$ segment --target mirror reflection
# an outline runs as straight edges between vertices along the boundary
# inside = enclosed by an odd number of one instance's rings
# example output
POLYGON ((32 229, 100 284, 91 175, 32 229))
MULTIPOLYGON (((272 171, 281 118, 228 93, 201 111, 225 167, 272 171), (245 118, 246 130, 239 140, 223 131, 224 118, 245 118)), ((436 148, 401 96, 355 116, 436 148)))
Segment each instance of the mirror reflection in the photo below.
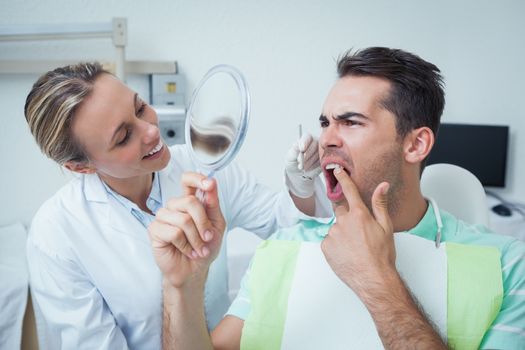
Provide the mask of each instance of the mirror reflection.
POLYGON ((231 66, 221 65, 213 68, 209 71, 197 87, 188 110, 187 123, 187 140, 194 156, 199 163, 213 171, 218 169, 230 161, 243 139, 246 127, 248 115, 248 93, 242 75, 231 66))
POLYGON ((198 118, 190 125, 190 137, 193 148, 198 153, 200 157, 210 157, 210 162, 216 157, 220 157, 227 151, 235 136, 236 126, 233 119, 226 116, 222 117, 219 117, 210 124, 206 124, 202 125, 198 123, 198 118))

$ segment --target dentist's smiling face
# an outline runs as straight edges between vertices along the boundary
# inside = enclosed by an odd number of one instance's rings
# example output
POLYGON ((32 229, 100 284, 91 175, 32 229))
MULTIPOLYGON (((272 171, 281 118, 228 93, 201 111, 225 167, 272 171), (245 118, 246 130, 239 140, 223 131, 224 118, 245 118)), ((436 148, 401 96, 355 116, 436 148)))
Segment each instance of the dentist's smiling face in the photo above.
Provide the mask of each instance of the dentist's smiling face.
POLYGON ((336 181, 331 168, 336 164, 342 166, 351 177, 358 189, 365 204, 370 208, 371 196, 377 185, 383 181, 390 182, 389 198, 392 198, 402 185, 402 167, 403 155, 401 139, 397 136, 395 117, 392 113, 384 108, 381 103, 388 95, 390 90, 390 82, 379 78, 362 76, 347 76, 338 80, 331 90, 325 102, 320 120, 320 125, 322 129, 319 141, 321 165, 326 179, 328 198, 333 202, 340 202, 345 200, 341 187, 336 181))
POLYGON ((103 74, 96 79, 92 92, 82 103, 76 112, 73 120, 72 131, 74 136, 83 148, 89 159, 89 166, 92 171, 96 171, 101 177, 106 178, 124 179, 149 174, 165 167, 169 161, 170 157, 169 149, 163 143, 160 134, 156 112, 134 92, 116 78, 108 74, 103 74))

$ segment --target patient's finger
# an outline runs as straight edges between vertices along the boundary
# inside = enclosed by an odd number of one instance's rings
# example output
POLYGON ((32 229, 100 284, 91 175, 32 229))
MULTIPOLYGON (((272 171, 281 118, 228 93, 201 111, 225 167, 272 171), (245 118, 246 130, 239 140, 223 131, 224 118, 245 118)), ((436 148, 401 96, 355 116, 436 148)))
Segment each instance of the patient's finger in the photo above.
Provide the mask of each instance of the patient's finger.
POLYGON ((369 213, 368 209, 364 203, 360 195, 356 186, 346 171, 341 167, 337 167, 339 168, 334 169, 334 175, 342 187, 343 193, 348 203, 349 209, 350 211, 353 208, 358 208, 366 210, 369 213))

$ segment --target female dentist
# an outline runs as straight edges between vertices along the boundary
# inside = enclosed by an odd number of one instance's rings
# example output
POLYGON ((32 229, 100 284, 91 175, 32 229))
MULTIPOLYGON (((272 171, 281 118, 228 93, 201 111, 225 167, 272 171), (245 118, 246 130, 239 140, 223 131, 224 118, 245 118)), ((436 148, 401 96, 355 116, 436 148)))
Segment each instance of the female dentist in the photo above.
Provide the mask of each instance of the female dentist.
MULTIPOLYGON (((134 92, 96 63, 85 63, 56 69, 43 75, 34 85, 26 100, 25 115, 30 129, 41 151, 59 164, 79 175, 67 184, 41 206, 33 220, 27 244, 31 289, 37 320, 41 348, 62 349, 94 348, 99 349, 160 349, 162 324, 162 276, 154 260, 146 228, 171 197, 182 197, 180 182, 186 172, 200 172, 182 144, 168 148, 161 140, 156 112, 134 92)), ((293 205, 287 192, 275 193, 257 183, 253 176, 236 165, 232 164, 216 174, 216 179, 209 182, 208 190, 217 191, 221 207, 228 229, 241 227, 265 238, 280 226, 294 224, 302 214, 293 205)), ((297 152, 316 153, 317 142, 310 137, 303 140, 291 150, 292 157, 286 164, 286 181, 293 199, 301 209, 309 214, 330 215, 320 182, 303 177, 298 169, 297 152)), ((206 298, 207 321, 210 329, 214 327, 228 307, 226 249, 222 249, 208 276, 206 298)), ((211 237, 204 236, 201 240, 188 240, 187 255, 207 255, 206 243, 211 237)), ((319 164, 309 164, 311 177, 318 180, 319 164)))

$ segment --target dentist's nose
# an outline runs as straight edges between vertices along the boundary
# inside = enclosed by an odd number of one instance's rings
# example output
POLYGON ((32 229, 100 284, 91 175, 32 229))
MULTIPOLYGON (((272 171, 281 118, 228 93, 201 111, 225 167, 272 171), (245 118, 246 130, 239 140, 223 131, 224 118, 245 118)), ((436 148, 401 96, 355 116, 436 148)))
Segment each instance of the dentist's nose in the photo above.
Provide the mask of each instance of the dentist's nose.
POLYGON ((342 139, 339 134, 339 130, 338 129, 337 124, 333 123, 332 124, 322 129, 321 134, 319 138, 319 143, 322 148, 325 149, 333 147, 342 147, 342 139))
POLYGON ((152 124, 148 122, 143 122, 145 123, 144 127, 143 142, 146 144, 157 142, 158 138, 159 138, 159 129, 156 124, 152 124))

